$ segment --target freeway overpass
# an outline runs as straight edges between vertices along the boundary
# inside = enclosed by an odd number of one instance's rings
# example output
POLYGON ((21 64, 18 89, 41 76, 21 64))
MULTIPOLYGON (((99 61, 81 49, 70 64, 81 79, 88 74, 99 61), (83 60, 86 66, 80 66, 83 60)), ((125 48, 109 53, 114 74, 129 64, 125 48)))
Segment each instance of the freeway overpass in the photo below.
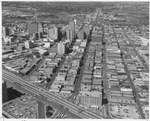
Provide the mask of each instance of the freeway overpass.
POLYGON ((15 117, 11 115, 7 112, 4 110, 2 110, 2 115, 3 113, 4 117, 11 118, 15 118, 15 117))
POLYGON ((11 82, 20 84, 21 87, 27 88, 37 95, 41 95, 48 100, 52 100, 58 103, 59 104, 64 106, 70 110, 68 111, 70 111, 75 114, 82 118, 86 118, 101 119, 102 117, 89 110, 85 110, 81 112, 83 113, 79 113, 79 110, 82 108, 78 106, 60 97, 55 95, 56 94, 50 93, 50 92, 43 89, 37 86, 22 79, 22 78, 15 75, 3 69, 2 74, 2 78, 8 82, 11 81, 11 82))

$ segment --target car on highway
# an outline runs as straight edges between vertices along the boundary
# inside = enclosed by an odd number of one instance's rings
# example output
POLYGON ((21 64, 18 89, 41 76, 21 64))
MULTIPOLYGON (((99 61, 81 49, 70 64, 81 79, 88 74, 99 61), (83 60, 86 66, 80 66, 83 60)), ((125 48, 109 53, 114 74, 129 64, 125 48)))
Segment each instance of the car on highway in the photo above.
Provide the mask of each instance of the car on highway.
POLYGON ((40 91, 44 92, 48 92, 46 90, 41 88, 40 91))
POLYGON ((73 100, 76 100, 76 96, 75 97, 74 95, 73 100))
POLYGON ((45 99, 47 99, 47 97, 43 96, 45 95, 40 94, 39 95, 45 99))
POLYGON ((38 96, 34 94, 33 96, 36 97, 38 96))
POLYGON ((60 116, 61 119, 65 114, 63 112, 60 116))

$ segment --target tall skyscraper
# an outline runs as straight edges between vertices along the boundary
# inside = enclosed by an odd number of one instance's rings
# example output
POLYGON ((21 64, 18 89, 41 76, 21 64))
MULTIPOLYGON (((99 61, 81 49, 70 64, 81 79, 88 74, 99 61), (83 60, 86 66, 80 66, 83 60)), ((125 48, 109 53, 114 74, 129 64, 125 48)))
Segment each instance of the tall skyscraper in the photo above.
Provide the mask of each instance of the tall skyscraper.
POLYGON ((72 31, 72 37, 74 40, 75 36, 75 21, 74 20, 69 23, 70 28, 72 31))
POLYGON ((31 35, 35 33, 39 33, 37 34, 43 33, 43 27, 41 23, 35 22, 30 22, 32 23, 28 23, 28 33, 31 35))
POLYGON ((70 30, 68 30, 70 29, 66 30, 66 36, 67 40, 70 40, 70 30))
POLYGON ((74 38, 74 35, 73 30, 70 30, 70 41, 72 42, 74 38))
POLYGON ((77 24, 77 20, 75 19, 74 18, 75 26, 77 24))
POLYGON ((57 44, 57 53, 62 55, 65 54, 66 50, 66 45, 62 42, 61 42, 57 44))
POLYGON ((43 24, 42 23, 38 23, 38 37, 41 38, 43 37, 43 30, 44 32, 43 28, 43 24))
POLYGON ((2 27, 2 37, 6 37, 6 32, 5 27, 2 27))
POLYGON ((87 39, 90 33, 90 29, 88 25, 87 25, 83 27, 83 29, 85 33, 85 38, 87 39))
POLYGON ((58 39, 58 28, 56 26, 53 31, 55 33, 54 36, 55 39, 58 39))
POLYGON ((35 33, 38 33, 38 23, 36 22, 31 22, 33 23, 28 23, 28 33, 31 35, 35 33))
POLYGON ((38 34, 40 39, 41 38, 43 37, 43 33, 39 32, 41 33, 38 34))
POLYGON ((38 23, 38 33, 43 33, 43 27, 42 23, 38 23))
POLYGON ((10 29, 7 27, 2 27, 2 37, 4 37, 9 36, 10 32, 10 29))
POLYGON ((72 43, 73 39, 73 32, 69 27, 66 31, 66 37, 68 41, 69 39, 72 43))
POLYGON ((57 40, 58 38, 58 28, 56 27, 54 27, 48 30, 48 37, 54 40, 57 40))
POLYGON ((6 81, 3 80, 2 87, 2 99, 3 97, 2 102, 4 102, 8 101, 8 95, 7 88, 6 81))

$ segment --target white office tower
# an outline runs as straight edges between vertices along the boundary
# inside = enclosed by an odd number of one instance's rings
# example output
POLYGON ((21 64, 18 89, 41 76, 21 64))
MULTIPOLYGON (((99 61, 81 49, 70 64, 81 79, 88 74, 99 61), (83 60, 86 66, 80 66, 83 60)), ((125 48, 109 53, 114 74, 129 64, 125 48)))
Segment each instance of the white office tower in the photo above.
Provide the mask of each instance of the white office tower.
POLYGON ((57 53, 62 55, 65 54, 66 47, 64 43, 62 42, 61 42, 57 44, 57 53))
POLYGON ((54 27, 48 30, 48 38, 52 39, 53 40, 57 40, 58 38, 58 28, 56 27, 54 27))
POLYGON ((75 26, 77 24, 77 20, 75 18, 74 20, 75 26))

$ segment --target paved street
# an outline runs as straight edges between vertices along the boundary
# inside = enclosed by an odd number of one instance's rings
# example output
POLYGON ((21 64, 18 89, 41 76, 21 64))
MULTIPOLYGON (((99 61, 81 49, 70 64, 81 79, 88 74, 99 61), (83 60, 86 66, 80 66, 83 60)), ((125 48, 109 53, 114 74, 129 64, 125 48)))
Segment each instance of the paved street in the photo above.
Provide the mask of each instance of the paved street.
MULTIPOLYGON (((103 39, 103 40, 105 43, 103 46, 103 52, 102 50, 103 54, 103 79, 104 93, 104 97, 103 98, 108 100, 108 86, 107 73, 107 69, 106 56, 106 46, 105 33, 103 39)), ((112 118, 109 116, 108 105, 107 103, 104 108, 104 113, 106 118, 109 117, 107 118, 112 118)), ((105 32, 105 27, 103 31, 105 32)))
MULTIPOLYGON (((138 111, 139 111, 142 118, 143 119, 146 117, 144 116, 142 108, 138 98, 138 92, 137 92, 133 83, 133 79, 132 81, 131 77, 129 73, 131 73, 129 71, 126 63, 124 57, 122 57, 123 62, 125 66, 125 70, 127 74, 128 78, 130 81, 131 86, 134 92, 135 99, 137 107, 138 107, 138 111)), ((115 37, 118 42, 118 38, 117 39, 116 34, 114 30, 114 27, 112 26, 115 37)), ((122 47, 120 46, 121 51, 122 51, 122 47)), ((118 43, 118 44, 119 44, 120 43, 118 43)))
POLYGON ((136 54, 136 56, 137 54, 139 58, 143 64, 143 65, 147 71, 148 73, 149 71, 149 65, 147 65, 147 63, 145 61, 140 55, 137 51, 134 45, 131 41, 129 37, 127 35, 123 27, 122 29, 126 37, 130 43, 131 46, 132 44, 132 47, 134 50, 136 54))

